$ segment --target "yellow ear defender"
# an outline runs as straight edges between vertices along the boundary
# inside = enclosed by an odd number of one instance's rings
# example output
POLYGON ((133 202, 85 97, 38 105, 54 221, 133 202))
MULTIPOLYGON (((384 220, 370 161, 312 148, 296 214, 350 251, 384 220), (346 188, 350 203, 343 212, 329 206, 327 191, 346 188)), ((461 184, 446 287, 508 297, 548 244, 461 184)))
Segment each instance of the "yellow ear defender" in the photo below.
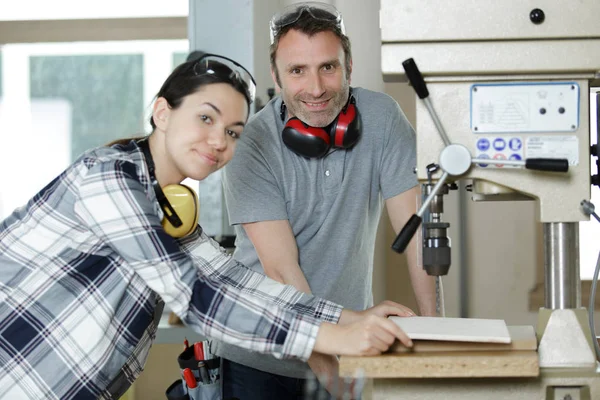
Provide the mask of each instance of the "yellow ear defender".
POLYGON ((175 185, 169 185, 162 189, 162 190, 170 206, 165 207, 162 203, 161 206, 165 215, 161 222, 164 229, 170 236, 177 238, 183 237, 193 232, 197 226, 199 215, 199 204, 197 195, 193 189, 186 185, 180 184, 175 185), (180 225, 176 219, 182 223, 180 225), (171 215, 171 209, 173 212, 171 215))
POLYGON ((147 138, 143 138, 137 142, 144 154, 149 171, 151 182, 161 209, 163 210, 164 216, 161 223, 166 233, 173 237, 178 238, 183 237, 193 232, 196 228, 198 222, 199 212, 199 204, 198 197, 193 189, 185 185, 179 184, 169 185, 164 188, 161 188, 155 176, 155 169, 147 138))

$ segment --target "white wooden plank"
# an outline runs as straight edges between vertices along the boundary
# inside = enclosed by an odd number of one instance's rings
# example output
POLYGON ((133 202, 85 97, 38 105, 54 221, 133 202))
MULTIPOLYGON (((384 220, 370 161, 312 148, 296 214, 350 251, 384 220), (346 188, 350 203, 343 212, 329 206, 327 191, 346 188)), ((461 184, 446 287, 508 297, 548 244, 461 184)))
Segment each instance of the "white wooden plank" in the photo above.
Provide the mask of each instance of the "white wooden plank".
POLYGON ((492 319, 458 318, 422 317, 418 316, 414 317, 397 317, 393 316, 389 318, 405 331, 408 336, 412 339, 469 342, 504 343, 511 343, 511 338, 504 320, 492 319))

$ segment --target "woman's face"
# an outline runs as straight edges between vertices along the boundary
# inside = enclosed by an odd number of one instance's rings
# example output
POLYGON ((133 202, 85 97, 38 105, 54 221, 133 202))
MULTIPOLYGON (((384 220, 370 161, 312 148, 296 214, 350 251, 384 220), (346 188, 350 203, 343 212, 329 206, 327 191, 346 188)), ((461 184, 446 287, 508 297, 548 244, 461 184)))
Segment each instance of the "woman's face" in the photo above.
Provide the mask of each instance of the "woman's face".
POLYGON ((167 109, 164 127, 166 156, 176 171, 184 178, 188 177, 197 180, 202 180, 228 163, 234 155, 236 143, 241 134, 249 113, 248 105, 244 96, 230 85, 225 83, 217 83, 203 86, 200 90, 185 97, 181 105, 176 109, 167 109))

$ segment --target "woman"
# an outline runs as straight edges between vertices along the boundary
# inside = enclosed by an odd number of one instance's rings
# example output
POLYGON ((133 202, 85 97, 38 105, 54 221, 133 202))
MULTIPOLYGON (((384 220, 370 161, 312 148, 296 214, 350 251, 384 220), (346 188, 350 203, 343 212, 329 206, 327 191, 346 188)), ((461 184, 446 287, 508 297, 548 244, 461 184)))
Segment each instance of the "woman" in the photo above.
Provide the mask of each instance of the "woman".
POLYGON ((199 60, 184 63, 173 71, 158 93, 151 120, 153 130, 148 139, 132 140, 88 151, 0 225, 0 392, 8 398, 118 398, 140 373, 156 332, 156 323, 164 302, 187 324, 201 334, 264 353, 307 360, 312 351, 345 355, 371 355, 386 350, 396 338, 411 346, 410 340, 396 325, 381 317, 387 314, 411 315, 410 310, 388 304, 360 313, 342 309, 336 304, 304 294, 245 268, 227 255, 197 227, 191 235, 178 239, 168 235, 162 225, 172 220, 172 212, 166 207, 161 188, 180 183, 185 177, 201 180, 224 166, 233 156, 236 141, 242 133, 254 94, 254 80, 245 69, 227 58, 207 54, 199 60))

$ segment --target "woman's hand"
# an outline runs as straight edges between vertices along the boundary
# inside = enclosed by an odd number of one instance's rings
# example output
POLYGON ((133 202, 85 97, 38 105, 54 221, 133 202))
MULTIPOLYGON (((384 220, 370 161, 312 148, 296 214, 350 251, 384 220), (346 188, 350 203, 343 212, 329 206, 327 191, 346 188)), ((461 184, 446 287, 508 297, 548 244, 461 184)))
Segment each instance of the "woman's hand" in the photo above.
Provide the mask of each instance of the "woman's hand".
POLYGON ((385 300, 379 304, 363 311, 354 311, 344 308, 339 320, 339 324, 346 324, 358 321, 370 315, 378 316, 385 318, 389 316, 395 316, 408 317, 417 315, 411 309, 401 304, 389 300, 385 300))
POLYGON ((327 354, 357 356, 370 356, 377 355, 385 351, 393 344, 396 339, 400 340, 405 346, 412 347, 412 342, 405 332, 400 329, 395 323, 385 318, 374 315, 369 315, 354 322, 349 323, 342 325, 337 325, 325 322, 322 322, 317 336, 314 351, 327 354))

